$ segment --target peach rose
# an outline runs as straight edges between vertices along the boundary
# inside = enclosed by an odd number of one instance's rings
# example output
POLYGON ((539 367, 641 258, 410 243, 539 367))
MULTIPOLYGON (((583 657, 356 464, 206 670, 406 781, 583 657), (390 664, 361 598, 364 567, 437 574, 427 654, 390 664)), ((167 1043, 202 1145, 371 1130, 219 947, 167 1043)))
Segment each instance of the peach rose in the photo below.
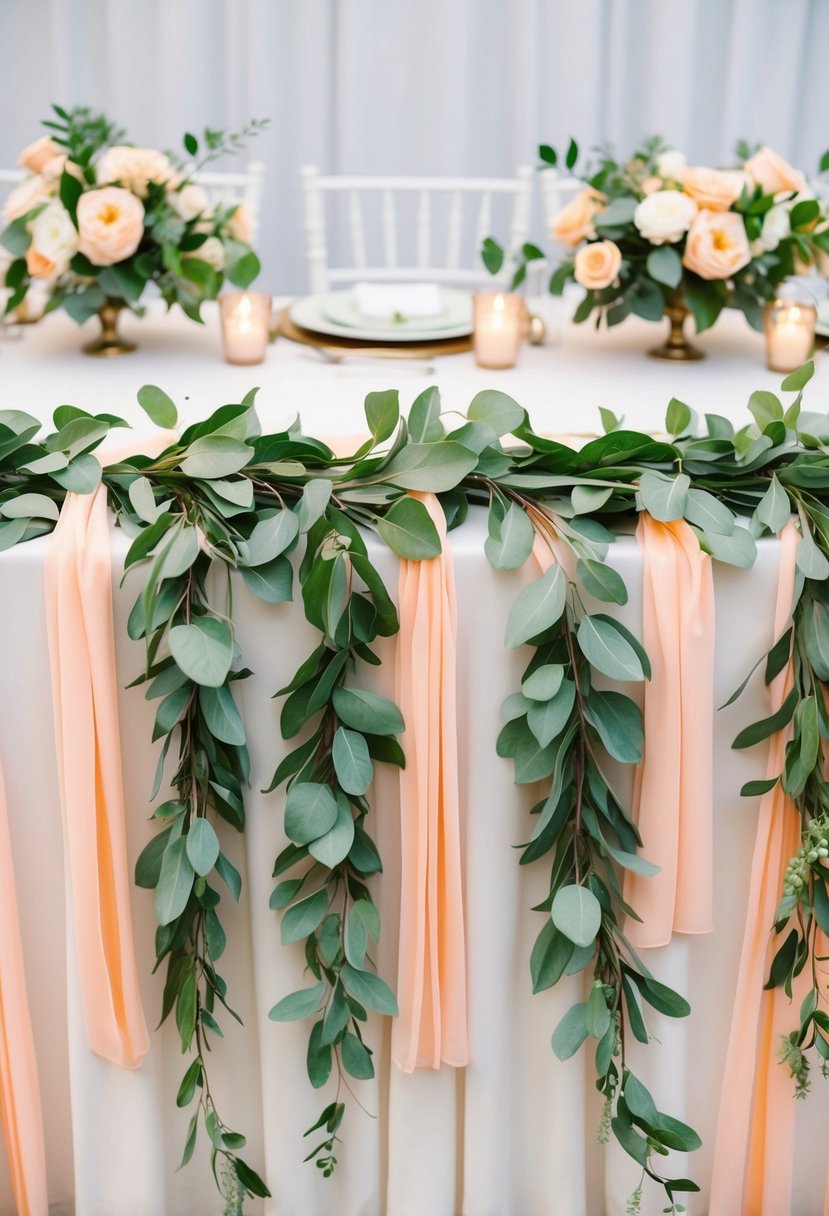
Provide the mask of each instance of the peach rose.
POLYGON ((49 136, 43 136, 26 147, 21 153, 18 159, 18 163, 32 173, 40 174, 44 173, 47 164, 57 156, 61 154, 61 150, 49 136))
POLYGON ((249 209, 246 203, 242 202, 237 207, 228 223, 228 231, 233 238, 244 243, 250 244, 253 238, 252 225, 249 209))
POLYGON ((54 183, 50 182, 38 175, 28 177, 11 191, 7 197, 3 209, 3 216, 6 221, 10 222, 21 217, 38 205, 48 200, 51 195, 54 183))
POLYGON ((31 244, 25 254, 26 267, 29 274, 32 278, 48 279, 55 276, 57 269, 57 264, 35 249, 31 244))
POLYGON ((595 216, 602 208, 603 197, 592 189, 588 188, 583 190, 561 209, 552 222, 551 233, 552 239, 573 248, 586 238, 595 236, 593 221, 595 216))
POLYGON ((92 190, 81 195, 78 203, 77 214, 79 237, 79 249, 94 265, 105 266, 120 262, 131 256, 137 249, 143 234, 144 207, 138 198, 126 189, 111 186, 92 190))
POLYGON ((771 149, 764 146, 750 159, 745 164, 744 168, 753 183, 760 186, 764 194, 776 194, 780 192, 801 191, 806 185, 806 180, 803 174, 791 166, 778 154, 771 149))
POLYGON ((746 183, 746 175, 738 171, 725 171, 701 167, 687 167, 682 172, 680 180, 685 192, 696 201, 700 208, 715 211, 727 211, 739 198, 746 183))
POLYGON ((644 179, 641 184, 642 193, 646 196, 648 196, 663 188, 663 182, 661 177, 653 175, 644 179))
POLYGON ((176 179, 176 171, 165 154, 154 149, 125 146, 113 146, 106 151, 97 166, 97 180, 102 183, 112 182, 116 181, 140 197, 147 197, 149 183, 168 184, 176 179))
POLYGON ((751 261, 751 253, 742 218, 738 213, 707 210, 700 210, 690 226, 682 264, 705 280, 722 280, 730 278, 751 261))
POLYGON ((611 285, 618 275, 622 259, 621 251, 613 241, 603 240, 586 244, 576 254, 574 266, 574 276, 577 282, 588 289, 600 290, 611 285))

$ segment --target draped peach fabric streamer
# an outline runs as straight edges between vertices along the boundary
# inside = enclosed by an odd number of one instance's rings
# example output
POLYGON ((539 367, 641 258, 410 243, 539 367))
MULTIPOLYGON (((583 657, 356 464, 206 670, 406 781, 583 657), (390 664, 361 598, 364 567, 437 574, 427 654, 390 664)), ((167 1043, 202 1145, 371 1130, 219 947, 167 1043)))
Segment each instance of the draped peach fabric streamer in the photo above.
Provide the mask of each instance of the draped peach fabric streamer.
POLYGON ((644 857, 661 867, 653 877, 625 872, 624 897, 642 919, 628 919, 624 930, 637 948, 667 945, 674 931, 697 934, 713 930, 713 692, 715 617, 711 557, 703 553, 695 535, 684 519, 662 523, 643 512, 636 531, 643 559, 643 644, 652 664, 652 679, 644 685, 644 760, 637 770, 634 798, 644 857))
MULTIPOLYGON (((47 552, 45 585, 59 779, 78 966, 86 1031, 91 1049, 121 1067, 138 1068, 150 1044, 141 1002, 133 940, 119 733, 118 692, 113 625, 110 542, 105 488, 100 486, 94 495, 67 495, 47 552)), ((145 452, 162 450, 171 440, 167 433, 141 445, 145 452)), ((107 454, 110 463, 127 456, 127 450, 107 454)))
POLYGON ((405 724, 406 767, 400 774, 402 874, 398 977, 399 1016, 393 1024, 392 1051, 395 1064, 406 1073, 423 1066, 438 1069, 442 1062, 460 1068, 468 1063, 465 942, 460 839, 456 705, 456 637, 457 619, 452 553, 446 541, 446 524, 439 502, 432 494, 415 494, 425 505, 441 536, 444 552, 437 558, 420 561, 401 560, 399 583, 400 629, 397 650, 397 696, 405 724))
POLYGON ((30 1020, 16 900, 14 875, 3 777, 0 769, 0 1115, 8 1157, 10 1178, 18 1216, 47 1216, 48 1206, 42 1116, 37 1064, 30 1020))
MULTIPOLYGON (((722 1091, 712 1177, 709 1216, 786 1216, 790 1212, 796 1106, 788 1071, 776 1058, 781 1036, 792 1029, 809 980, 806 969, 795 982, 792 1003, 780 988, 763 991, 770 960, 778 942, 769 932, 780 896, 786 865, 801 845, 800 816, 779 784, 761 798, 742 951, 722 1091)), ((798 532, 791 521, 781 535, 781 552, 774 635, 777 639, 791 623, 798 532)), ((782 771, 790 728, 771 737, 767 771, 769 778, 782 771)), ((793 683, 791 661, 770 686, 771 712, 778 710, 793 683)))

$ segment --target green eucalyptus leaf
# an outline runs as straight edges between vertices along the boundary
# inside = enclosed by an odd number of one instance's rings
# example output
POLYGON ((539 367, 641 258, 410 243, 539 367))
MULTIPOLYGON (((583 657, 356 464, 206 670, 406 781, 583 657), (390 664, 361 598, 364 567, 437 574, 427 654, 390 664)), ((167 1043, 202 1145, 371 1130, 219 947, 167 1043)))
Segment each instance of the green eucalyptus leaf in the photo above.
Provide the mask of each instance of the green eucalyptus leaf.
POLYGON ((418 560, 436 557, 441 553, 441 541, 436 527, 425 505, 416 499, 406 495, 396 500, 390 507, 385 516, 378 519, 376 527, 380 536, 398 556, 412 560, 418 560))
POLYGON ((159 387, 150 384, 142 386, 138 391, 137 396, 138 403, 149 417, 157 426, 167 429, 171 429, 175 427, 178 421, 177 407, 167 393, 159 387))
POLYGON ((596 897, 590 889, 582 885, 572 884, 560 888, 556 894, 552 906, 552 920, 558 930, 577 946, 586 947, 591 946, 599 931, 602 916, 601 907, 596 897))
POLYGON ((558 564, 554 564, 537 580, 522 590, 511 609, 507 625, 505 643, 507 647, 513 648, 523 644, 555 625, 561 618, 565 605, 567 580, 563 570, 558 564))
POLYGON ((338 807, 337 802, 331 790, 327 785, 311 782, 304 782, 300 784, 293 784, 288 791, 285 809, 285 832, 289 839, 299 844, 306 844, 319 838, 331 829, 338 817, 338 807))
POLYGON ((311 987, 294 992, 281 999, 277 1004, 272 1007, 268 1015, 270 1020, 279 1022, 300 1020, 313 1015, 319 1009, 326 990, 326 985, 323 981, 311 987))
POLYGON ((233 635, 227 622, 216 617, 204 616, 193 619, 191 623, 173 627, 168 634, 170 651, 177 664, 186 675, 198 684, 210 687, 219 687, 225 682, 233 660, 233 635))
POLYGON ((196 874, 205 877, 213 870, 220 851, 220 847, 216 832, 208 820, 202 817, 197 817, 192 823, 185 838, 187 856, 196 874))

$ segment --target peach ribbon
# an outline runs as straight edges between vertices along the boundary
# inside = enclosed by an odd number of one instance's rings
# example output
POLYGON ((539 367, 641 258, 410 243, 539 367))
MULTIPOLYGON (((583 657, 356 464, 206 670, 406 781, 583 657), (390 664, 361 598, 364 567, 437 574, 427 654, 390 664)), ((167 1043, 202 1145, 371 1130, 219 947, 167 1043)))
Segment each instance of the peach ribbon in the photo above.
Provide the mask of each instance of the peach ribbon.
MULTIPOLYGON (((118 685, 113 628, 110 541, 105 487, 101 485, 93 495, 67 494, 46 558, 46 600, 58 768, 77 961, 87 1037, 93 1052, 122 1067, 137 1068, 150 1046, 141 1000, 133 939, 118 712, 118 685)), ((170 442, 170 434, 160 434, 142 446, 144 452, 159 451, 170 442)), ((136 450, 134 442, 130 449, 107 453, 110 463, 136 450)))
POLYGON ((626 871, 624 897, 642 919, 627 918, 625 932, 637 948, 667 945, 674 931, 693 934, 709 933, 713 927, 713 694, 715 617, 711 557, 703 553, 695 535, 684 519, 663 523, 642 512, 636 533, 643 559, 643 644, 652 664, 652 679, 644 685, 644 760, 637 770, 634 797, 643 856, 660 867, 658 874, 646 876, 626 871))
POLYGON ((457 616, 453 565, 442 508, 433 494, 415 494, 425 505, 441 536, 443 553, 435 559, 401 562, 399 581, 399 633, 397 649, 397 698, 406 726, 405 736, 406 766, 400 773, 402 877, 398 977, 399 1017, 393 1022, 392 1051, 395 1064, 406 1073, 418 1067, 465 1066, 468 1061, 465 945, 460 834, 456 706, 456 640, 457 616))
MULTIPOLYGON (((761 798, 751 874, 747 916, 723 1080, 711 1186, 710 1216, 783 1216, 790 1211, 796 1110, 789 1073, 776 1058, 781 1035, 790 1031, 809 981, 806 968, 795 982, 792 1003, 780 988, 763 991, 772 954, 782 940, 769 933, 788 861, 800 848, 800 819, 795 807, 778 784, 761 798)), ((774 636, 779 637, 791 622, 798 532, 791 521, 782 532, 774 636)), ((792 727, 771 737, 767 769, 769 778, 781 772, 792 727)), ((792 687, 793 674, 791 661, 770 685, 770 710, 775 713, 792 687)))
POLYGON ((47 1216, 48 1206, 43 1125, 37 1063, 30 1019, 16 899, 14 871, 3 777, 0 769, 0 1117, 7 1151, 11 1184, 18 1216, 47 1216))

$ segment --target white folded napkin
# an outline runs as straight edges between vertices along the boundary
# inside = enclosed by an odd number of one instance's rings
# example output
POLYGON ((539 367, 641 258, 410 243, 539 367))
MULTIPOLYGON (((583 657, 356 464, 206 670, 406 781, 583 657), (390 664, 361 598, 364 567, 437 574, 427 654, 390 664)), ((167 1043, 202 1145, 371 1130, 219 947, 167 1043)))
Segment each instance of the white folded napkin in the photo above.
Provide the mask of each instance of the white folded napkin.
POLYGON ((353 289, 354 302, 358 311, 367 318, 392 318, 396 316, 411 318, 439 316, 444 310, 440 287, 436 284, 426 283, 407 284, 357 283, 353 289))

